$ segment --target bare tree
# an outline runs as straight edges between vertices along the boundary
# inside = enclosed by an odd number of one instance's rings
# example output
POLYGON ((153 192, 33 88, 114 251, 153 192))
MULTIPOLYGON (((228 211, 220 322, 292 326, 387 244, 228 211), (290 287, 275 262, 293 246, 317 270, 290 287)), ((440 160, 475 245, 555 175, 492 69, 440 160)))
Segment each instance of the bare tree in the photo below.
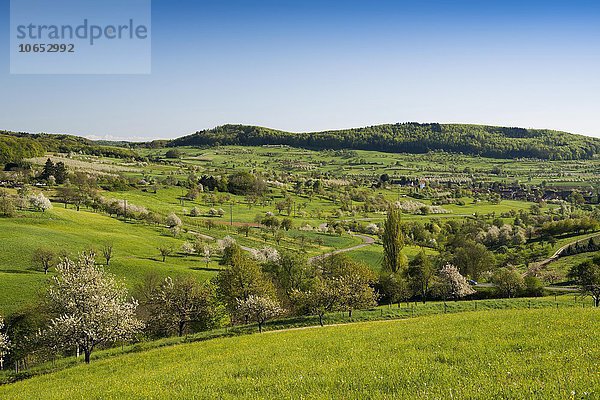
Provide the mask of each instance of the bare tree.
POLYGON ((111 243, 106 243, 103 247, 102 252, 106 262, 106 266, 109 266, 110 260, 112 259, 113 251, 113 244, 111 243))
POLYGON ((56 255, 51 249, 41 247, 36 249, 34 253, 32 258, 33 262, 39 265, 43 268, 45 274, 47 274, 52 265, 56 255))
POLYGON ((166 257, 171 255, 173 252, 173 248, 169 246, 162 246, 158 248, 158 249, 162 257, 162 262, 164 262, 166 261, 166 257))

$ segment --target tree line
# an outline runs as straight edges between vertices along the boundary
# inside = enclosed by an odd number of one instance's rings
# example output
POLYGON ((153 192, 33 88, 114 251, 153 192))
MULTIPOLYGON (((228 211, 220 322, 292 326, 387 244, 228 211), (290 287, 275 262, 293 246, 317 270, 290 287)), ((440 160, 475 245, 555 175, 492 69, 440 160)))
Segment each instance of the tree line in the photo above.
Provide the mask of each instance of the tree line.
MULTIPOLYGON (((43 300, 31 309, 12 314, 5 322, 0 318, 0 365, 6 360, 16 363, 17 369, 25 363, 38 363, 60 356, 82 353, 86 362, 90 362, 93 350, 116 344, 186 334, 230 325, 255 323, 261 333, 269 320, 287 316, 314 316, 322 326, 325 316, 332 312, 345 312, 351 318, 355 310, 368 309, 377 305, 429 299, 456 300, 475 294, 469 278, 473 279, 491 269, 492 273, 489 278, 501 295, 509 298, 521 294, 536 295, 533 291, 542 289, 535 275, 522 273, 509 265, 495 269, 493 255, 481 244, 468 239, 460 240, 465 234, 457 224, 454 234, 448 232, 449 251, 433 258, 422 251, 410 262, 402 252, 406 238, 399 208, 388 211, 381 238, 384 246, 383 266, 379 274, 365 265, 340 254, 321 258, 310 264, 303 254, 292 252, 279 253, 274 248, 257 257, 251 252, 244 251, 231 237, 218 241, 222 269, 212 280, 200 281, 192 276, 162 277, 151 273, 129 293, 122 281, 104 270, 114 257, 112 244, 103 245, 100 264, 93 250, 84 252, 74 259, 64 254, 58 259, 50 249, 38 249, 32 258, 47 272, 52 266, 56 270, 48 282, 43 300)), ((600 307, 600 257, 572 267, 568 276, 580 286, 582 293, 591 295, 600 307)))

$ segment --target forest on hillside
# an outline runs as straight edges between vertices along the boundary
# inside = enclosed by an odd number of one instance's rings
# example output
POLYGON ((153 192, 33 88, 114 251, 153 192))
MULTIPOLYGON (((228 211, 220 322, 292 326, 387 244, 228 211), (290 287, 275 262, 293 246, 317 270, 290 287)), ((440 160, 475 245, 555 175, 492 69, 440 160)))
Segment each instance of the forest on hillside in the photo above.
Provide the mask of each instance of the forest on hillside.
POLYGON ((76 153, 99 156, 141 159, 134 149, 141 148, 192 146, 198 147, 232 145, 254 146, 283 145, 318 150, 337 150, 344 149, 380 151, 394 153, 422 154, 434 151, 440 151, 503 159, 530 158, 552 160, 569 160, 590 159, 600 153, 600 139, 557 131, 485 126, 478 125, 399 123, 343 130, 317 132, 295 133, 255 126, 237 125, 226 125, 201 131, 171 141, 161 140, 143 143, 93 141, 85 138, 70 135, 41 133, 35 134, 0 131, 0 163, 14 163, 26 158, 40 156, 47 152, 76 153))
POLYGON ((590 159, 600 152, 600 139, 593 138, 557 131, 470 125, 427 123, 399 123, 344 130, 301 133, 294 133, 254 126, 228 125, 202 131, 171 141, 168 145, 172 147, 187 146, 244 145, 250 146, 265 145, 285 145, 319 150, 326 149, 344 149, 367 150, 401 153, 426 153, 432 151, 443 151, 498 158, 534 158, 556 160, 590 159))
POLYGON ((17 163, 24 159, 34 157, 43 156, 46 152, 69 153, 76 153, 99 156, 122 158, 138 158, 137 154, 133 151, 129 149, 109 146, 105 146, 85 138, 70 135, 56 134, 47 134, 43 133, 35 134, 0 131, 0 164, 17 163))

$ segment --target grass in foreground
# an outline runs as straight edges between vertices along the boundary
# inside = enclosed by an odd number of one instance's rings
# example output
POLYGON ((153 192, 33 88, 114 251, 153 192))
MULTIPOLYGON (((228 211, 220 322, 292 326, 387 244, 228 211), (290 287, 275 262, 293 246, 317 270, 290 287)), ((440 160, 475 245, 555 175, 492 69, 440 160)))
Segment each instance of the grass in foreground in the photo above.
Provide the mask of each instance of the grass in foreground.
MULTIPOLYGON (((450 302, 408 303, 381 306, 367 310, 355 310, 350 318, 346 312, 337 312, 326 314, 324 318, 325 325, 337 325, 350 323, 415 318, 450 313, 461 313, 474 311, 520 309, 557 309, 594 307, 589 298, 582 298, 577 295, 563 294, 563 295, 534 298, 496 299, 450 302)), ((142 341, 136 344, 96 351, 92 355, 92 361, 96 361, 121 356, 126 354, 143 352, 159 348, 228 337, 240 336, 257 333, 258 329, 256 324, 250 324, 216 329, 179 337, 172 337, 149 341, 142 341)), ((68 357, 41 364, 16 374, 9 369, 0 372, 0 385, 54 372, 75 366, 83 363, 83 358, 68 357)), ((320 322, 316 316, 301 316, 268 321, 263 328, 268 331, 287 330, 297 328, 306 328, 318 326, 320 322)))
POLYGON ((563 310, 513 310, 442 315, 401 321, 375 322, 244 336, 183 345, 98 361, 90 366, 84 365, 0 388, 0 397, 4 399, 28 398, 61 399, 101 399, 274 398, 387 398, 454 399, 535 398, 554 399, 575 398, 592 399, 600 396, 600 351, 595 334, 600 327, 597 309, 572 309, 563 310))

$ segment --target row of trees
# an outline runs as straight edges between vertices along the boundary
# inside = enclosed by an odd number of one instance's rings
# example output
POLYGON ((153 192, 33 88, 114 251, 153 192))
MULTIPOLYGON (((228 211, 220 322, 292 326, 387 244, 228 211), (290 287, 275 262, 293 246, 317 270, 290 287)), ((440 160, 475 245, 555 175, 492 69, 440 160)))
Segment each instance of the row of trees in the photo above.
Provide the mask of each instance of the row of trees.
MULTIPOLYGON (((34 318, 47 314, 46 320, 31 324, 23 323, 23 316, 10 317, 11 341, 6 334, 4 325, 0 320, 0 365, 11 351, 16 359, 34 354, 40 360, 46 355, 65 354, 82 351, 87 363, 94 349, 115 343, 131 341, 143 337, 163 337, 210 329, 227 324, 255 322, 262 333, 265 322, 273 318, 286 315, 315 315, 322 326, 326 313, 343 310, 351 318, 353 311, 372 307, 382 302, 393 303, 415 298, 426 299, 432 297, 448 300, 457 300, 475 293, 467 280, 453 264, 445 264, 439 267, 423 252, 408 263, 400 256, 394 265, 388 256, 384 270, 379 277, 368 267, 341 255, 322 258, 312 264, 299 254, 274 252, 268 257, 254 259, 230 239, 222 241, 222 270, 213 280, 201 282, 190 276, 163 279, 151 274, 134 290, 134 297, 130 296, 124 284, 97 264, 95 254, 86 251, 76 261, 65 257, 56 266, 56 273, 51 279, 43 304, 36 310, 34 318)), ((600 306, 600 256, 572 268, 569 275, 582 288, 582 292, 593 295, 596 306, 600 306)), ((536 286, 514 268, 499 268, 490 279, 508 297, 512 297, 525 287, 536 286)), ((112 257, 112 246, 105 246, 103 253, 107 265, 112 257)), ((394 214, 390 213, 389 229, 394 227, 394 214)))
POLYGON ((20 190, 18 196, 16 197, 9 195, 7 191, 0 189, 0 217, 14 217, 17 209, 25 210, 26 209, 32 209, 36 211, 44 212, 52 207, 50 200, 42 193, 34 193, 27 190, 26 191, 20 190))
POLYGON ((0 335, 0 354, 4 357, 10 348, 14 353, 14 359, 25 357, 43 358, 44 354, 53 355, 82 351, 87 363, 94 349, 114 343, 131 341, 143 334, 150 337, 161 337, 209 329, 223 325, 227 319, 232 323, 257 323, 260 331, 267 320, 276 316, 294 314, 318 314, 321 321, 325 312, 344 310, 351 314, 352 310, 376 305, 377 295, 374 288, 375 276, 367 267, 352 262, 345 258, 332 257, 314 266, 298 255, 292 254, 263 258, 261 263, 254 260, 230 239, 224 244, 222 262, 226 268, 211 281, 201 282, 190 276, 164 279, 151 275, 135 289, 135 299, 128 294, 124 284, 97 264, 93 252, 83 252, 76 261, 64 256, 56 266, 56 274, 52 277, 43 302, 31 318, 46 315, 46 319, 31 326, 19 320, 18 316, 12 319, 13 346, 0 335))

